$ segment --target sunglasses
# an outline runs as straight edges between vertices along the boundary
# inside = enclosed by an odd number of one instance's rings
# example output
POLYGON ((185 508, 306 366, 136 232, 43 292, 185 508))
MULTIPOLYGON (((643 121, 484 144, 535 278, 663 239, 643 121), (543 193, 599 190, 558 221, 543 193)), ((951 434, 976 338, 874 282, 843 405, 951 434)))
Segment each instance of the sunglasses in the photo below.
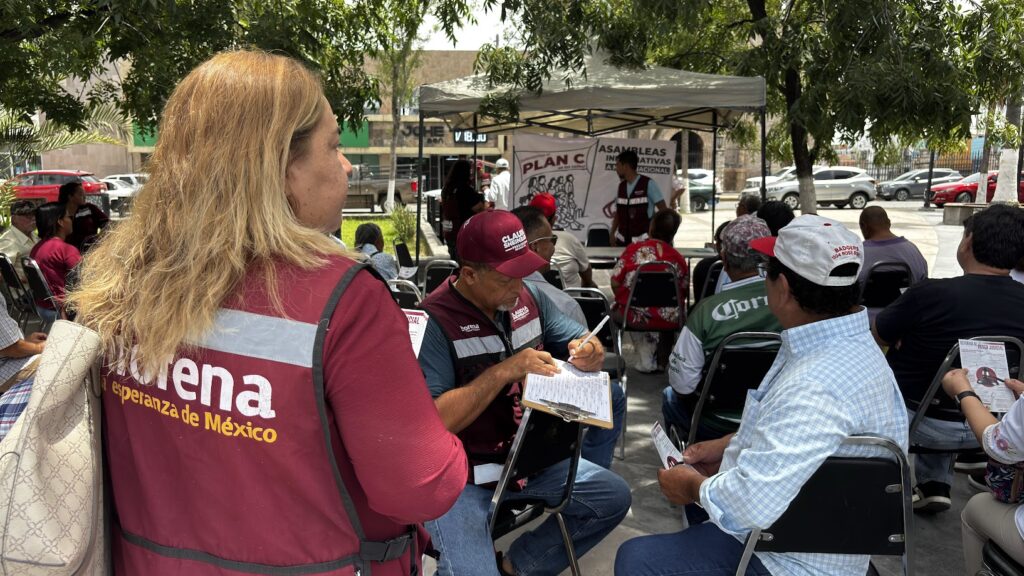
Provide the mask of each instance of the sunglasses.
POLYGON ((557 244, 558 237, 554 235, 550 236, 542 237, 536 239, 528 243, 531 245, 534 245, 542 241, 546 240, 550 241, 553 246, 557 244))

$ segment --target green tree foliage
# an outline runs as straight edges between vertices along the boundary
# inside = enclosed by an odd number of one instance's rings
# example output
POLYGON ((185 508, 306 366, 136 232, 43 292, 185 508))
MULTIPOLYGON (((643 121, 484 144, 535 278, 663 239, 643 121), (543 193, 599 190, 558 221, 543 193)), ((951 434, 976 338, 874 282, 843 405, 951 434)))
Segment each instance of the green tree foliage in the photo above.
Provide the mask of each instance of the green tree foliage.
POLYGON ((522 48, 484 51, 479 64, 497 82, 512 82, 516 87, 537 88, 552 65, 579 68, 587 51, 596 48, 607 52, 617 66, 641 66, 653 63, 703 72, 763 76, 767 82, 769 114, 782 120, 773 136, 786 134, 801 183, 801 205, 807 213, 815 209, 811 169, 816 160, 828 160, 834 140, 853 141, 865 136, 880 147, 895 140, 927 139, 931 144, 969 137, 971 116, 979 110, 979 99, 1006 97, 1023 77, 1020 3, 1015 0, 981 0, 982 7, 967 10, 957 3, 934 0, 609 0, 488 0, 489 5, 519 20, 522 48))
POLYGON ((85 126, 89 102, 115 102, 143 127, 154 128, 165 100, 183 75, 214 53, 230 48, 255 47, 286 54, 301 60, 321 74, 327 96, 338 115, 353 122, 360 120, 365 105, 377 99, 377 83, 363 71, 363 58, 384 40, 382 24, 389 15, 380 13, 375 0, 83 0, 0 0, 0 107, 19 113, 43 111, 50 120, 79 130, 85 126), (83 98, 67 92, 60 83, 68 78, 88 79, 110 62, 128 62, 131 67, 119 85, 109 82, 99 82, 83 98))

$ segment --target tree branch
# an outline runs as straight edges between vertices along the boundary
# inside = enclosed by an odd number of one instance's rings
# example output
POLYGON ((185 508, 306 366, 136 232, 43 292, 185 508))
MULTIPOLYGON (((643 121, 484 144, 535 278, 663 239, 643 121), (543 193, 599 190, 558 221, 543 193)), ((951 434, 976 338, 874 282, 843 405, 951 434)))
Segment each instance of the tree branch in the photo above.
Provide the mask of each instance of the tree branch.
POLYGON ((57 28, 64 25, 73 18, 82 17, 88 18, 109 10, 109 6, 74 12, 64 12, 51 15, 38 22, 37 25, 30 28, 16 28, 0 30, 0 39, 7 40, 14 42, 36 39, 42 36, 52 29, 57 28))

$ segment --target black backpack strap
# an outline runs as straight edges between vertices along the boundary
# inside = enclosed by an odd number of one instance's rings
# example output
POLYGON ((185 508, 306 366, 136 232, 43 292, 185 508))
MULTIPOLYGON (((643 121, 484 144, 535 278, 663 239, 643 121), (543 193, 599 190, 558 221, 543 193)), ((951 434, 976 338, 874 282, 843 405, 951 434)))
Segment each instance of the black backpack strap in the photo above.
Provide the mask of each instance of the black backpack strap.
MULTIPOLYGON (((324 347, 331 320, 338 303, 356 275, 362 270, 366 270, 376 277, 380 278, 371 267, 363 263, 352 266, 341 278, 328 299, 319 321, 313 348, 313 381, 317 402, 319 416, 329 459, 336 484, 350 522, 360 542, 359 563, 362 575, 370 576, 370 562, 385 562, 401 558, 410 550, 415 551, 416 527, 411 525, 407 532, 397 537, 383 542, 367 541, 357 511, 340 473, 332 446, 331 433, 327 416, 324 369, 324 347)), ((410 564, 415 572, 415 558, 410 558, 410 564)))

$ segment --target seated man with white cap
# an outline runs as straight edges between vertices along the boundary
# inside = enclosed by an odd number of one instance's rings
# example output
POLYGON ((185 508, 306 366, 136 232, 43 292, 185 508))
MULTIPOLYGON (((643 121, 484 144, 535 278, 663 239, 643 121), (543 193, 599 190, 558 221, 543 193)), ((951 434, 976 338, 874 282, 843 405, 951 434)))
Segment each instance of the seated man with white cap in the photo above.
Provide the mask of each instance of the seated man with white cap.
MULTIPOLYGON (((806 214, 794 220, 775 237, 753 239, 751 246, 769 257, 765 268, 768 305, 784 329, 779 356, 757 389, 749 392, 739 432, 721 439, 690 445, 683 454, 687 465, 659 471, 659 483, 668 500, 676 504, 701 503, 711 520, 677 533, 636 538, 621 545, 616 558, 615 574, 632 576, 663 575, 669 565, 675 574, 694 576, 725 573, 722 566, 736 567, 743 550, 742 542, 753 528, 769 528, 783 513, 813 473, 830 456, 875 456, 877 448, 840 446, 847 435, 866 434, 889 438, 907 451, 908 420, 897 384, 870 332, 866 311, 859 304, 858 272, 863 263, 862 241, 837 221, 806 214)), ((753 557, 746 573, 760 576, 787 574, 828 574, 832 576, 862 576, 868 571, 869 556, 857 555, 759 552, 753 557)))

